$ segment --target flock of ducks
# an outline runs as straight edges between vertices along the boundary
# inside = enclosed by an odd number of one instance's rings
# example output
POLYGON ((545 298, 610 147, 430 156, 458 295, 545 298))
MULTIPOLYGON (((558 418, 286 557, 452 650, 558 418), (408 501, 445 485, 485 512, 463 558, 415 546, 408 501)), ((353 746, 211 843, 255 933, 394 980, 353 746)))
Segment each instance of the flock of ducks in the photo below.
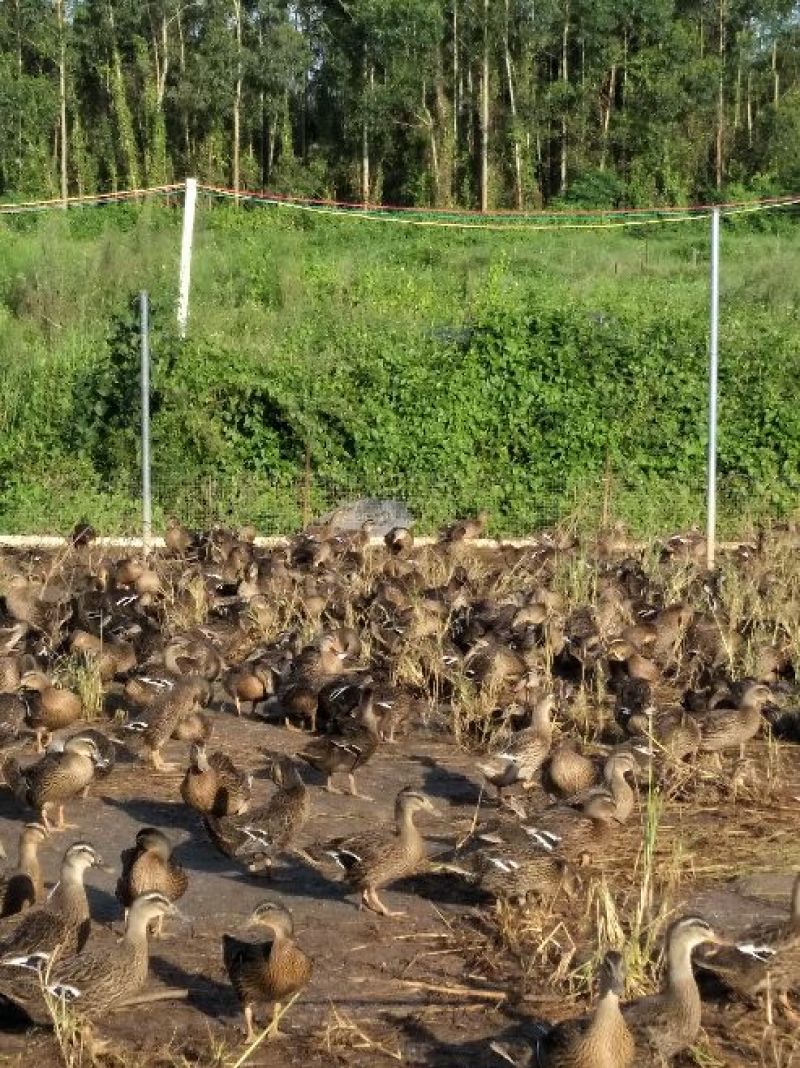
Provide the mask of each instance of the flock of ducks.
MULTIPOLYGON (((134 1005, 148 979, 148 937, 179 912, 189 879, 160 828, 143 826, 122 856, 116 895, 125 917, 124 937, 115 945, 94 948, 84 875, 105 863, 91 843, 81 840, 66 847, 56 888, 45 898, 38 851, 67 827, 65 808, 114 771, 120 746, 132 749, 155 776, 173 769, 163 751, 174 740, 187 746, 179 792, 218 851, 238 867, 268 878, 277 859, 289 856, 320 871, 337 871, 366 910, 397 918, 380 895, 391 883, 429 868, 478 886, 489 897, 526 908, 543 899, 580 894, 589 869, 637 811, 641 790, 686 790, 686 776, 698 761, 740 760, 793 677, 791 649, 777 640, 757 651, 758 674, 734 683, 726 673, 730 643, 740 639, 720 626, 718 608, 668 603, 638 562, 599 550, 594 603, 570 607, 554 587, 555 562, 572 546, 545 534, 537 545, 486 555, 480 581, 465 566, 489 519, 484 513, 449 527, 431 548, 416 550, 411 530, 394 528, 376 548, 370 526, 342 535, 326 523, 305 531, 285 549, 258 549, 251 529, 197 535, 171 520, 166 531, 166 552, 153 558, 112 560, 97 553, 90 528, 80 525, 58 567, 36 557, 8 554, 1 560, 6 586, 0 623, 0 741, 3 777, 21 812, 34 815, 20 830, 17 863, 0 879, 0 1018, 45 1023, 62 1001, 87 1030, 110 1009, 134 1005), (325 791, 369 802, 355 778, 376 753, 389 754, 396 736, 412 730, 423 709, 455 707, 467 692, 475 710, 462 729, 492 742, 474 766, 493 800, 452 848, 431 858, 417 818, 445 819, 425 792, 406 786, 396 795, 393 820, 359 834, 323 842, 302 840, 325 791), (211 742, 225 737, 225 715, 251 716, 256 737, 269 722, 284 731, 293 754, 255 746, 274 789, 265 804, 252 805, 253 775, 211 742), (569 730, 576 697, 600 681, 614 707, 590 744, 569 730), (65 684, 63 666, 78 663, 102 681, 108 718, 86 727, 85 696, 65 684), (688 680, 681 703, 664 702, 679 680, 688 680), (418 669, 413 687, 402 679, 409 656, 418 669)), ((624 955, 609 950, 599 963, 594 1012, 531 1033, 535 1063, 553 1068, 613 1068, 666 1063, 698 1039, 702 1006, 692 960, 731 992, 755 1002, 770 988, 792 1014, 788 996, 800 981, 800 878, 786 920, 730 944, 697 914, 675 918, 664 937, 665 979, 660 993, 624 1003, 624 955)), ((277 1033, 284 1003, 305 988, 313 965, 296 940, 290 910, 273 895, 258 905, 237 933, 222 936, 222 958, 252 1040, 257 1009, 273 1004, 270 1033, 277 1033)), ((663 566, 684 566, 697 556, 698 539, 692 535, 666 543, 663 566)))

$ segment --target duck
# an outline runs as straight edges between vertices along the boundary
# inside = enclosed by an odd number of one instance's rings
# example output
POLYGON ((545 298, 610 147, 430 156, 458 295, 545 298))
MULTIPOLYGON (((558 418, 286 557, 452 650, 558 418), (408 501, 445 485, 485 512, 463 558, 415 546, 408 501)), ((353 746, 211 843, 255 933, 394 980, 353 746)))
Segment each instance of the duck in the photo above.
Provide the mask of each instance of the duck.
POLYGON ((3 764, 2 768, 5 779, 20 803, 27 804, 38 813, 40 821, 49 832, 54 828, 48 816, 48 809, 58 804, 57 830, 63 830, 69 827, 64 820, 64 803, 79 793, 85 797, 97 771, 105 763, 94 738, 79 735, 65 741, 63 749, 48 752, 36 763, 23 769, 15 757, 8 757, 3 764))
POLYGON ((65 851, 61 865, 59 882, 44 904, 28 909, 11 935, 0 943, 0 961, 20 953, 52 952, 59 945, 62 953, 77 953, 83 948, 90 933, 90 914, 84 879, 86 871, 94 867, 109 871, 98 852, 88 841, 77 841, 65 851))
POLYGON ((566 739, 553 748, 550 755, 543 768, 544 780, 549 790, 563 797, 571 797, 581 794, 599 782, 601 774, 601 766, 598 759, 588 756, 580 750, 578 742, 572 739, 566 739))
POLYGON ((758 682, 751 682, 744 687, 737 707, 716 707, 699 717, 700 736, 699 751, 718 754, 727 749, 739 748, 739 755, 743 758, 745 745, 758 734, 763 722, 762 710, 765 704, 773 699, 773 695, 768 686, 758 682))
POLYGON ((547 810, 533 821, 521 823, 521 829, 529 839, 532 847, 561 856, 577 855, 583 862, 607 844, 609 838, 621 825, 618 815, 617 805, 612 796, 602 793, 587 800, 580 811, 564 805, 547 810))
POLYGON ((0 694, 14 694, 18 689, 20 685, 21 679, 23 673, 20 666, 21 658, 15 655, 0 655, 0 694))
POLYGON ((6 588, 4 598, 6 613, 15 622, 49 637, 57 636, 63 625, 69 621, 72 611, 69 605, 65 604, 53 590, 49 591, 20 575, 12 575, 6 588))
POLYGON ((297 836, 310 817, 311 807, 309 792, 293 759, 285 754, 269 754, 267 770, 277 788, 267 803, 243 814, 218 817, 212 814, 203 815, 204 824, 211 840, 224 855, 236 859, 246 859, 251 870, 262 870, 270 876, 275 855, 290 850, 297 836))
POLYGON ((44 897, 44 885, 38 855, 39 846, 49 837, 47 830, 42 823, 32 822, 24 825, 19 837, 17 867, 0 877, 0 919, 14 916, 37 904, 41 903, 44 897))
POLYGON ((603 772, 603 783, 568 801, 571 805, 585 808, 586 803, 591 799, 600 796, 612 799, 615 809, 615 819, 620 823, 626 823, 634 811, 636 795, 628 780, 628 775, 637 771, 638 763, 632 752, 622 749, 611 752, 605 762, 603 772))
MULTIPOLYGON (((180 899, 188 890, 188 875, 182 866, 172 858, 172 849, 168 838, 158 828, 146 827, 138 830, 134 846, 121 852, 121 874, 116 886, 116 898, 123 906, 127 915, 135 900, 144 892, 157 891, 173 903, 180 899)), ((163 913, 158 922, 156 937, 162 936, 163 913)))
POLYGON ((136 651, 131 644, 105 636, 101 638, 81 629, 72 632, 69 639, 70 652, 83 654, 96 663, 102 681, 109 682, 117 676, 124 675, 134 670, 137 663, 136 651))
POLYGON ((211 641, 204 637, 193 634, 174 638, 164 647, 163 656, 164 667, 170 672, 181 677, 199 677, 211 682, 219 678, 225 668, 224 660, 211 641))
POLYGON ((241 814, 247 811, 251 797, 253 778, 250 773, 240 771, 226 754, 219 752, 208 754, 204 743, 196 742, 191 745, 189 764, 180 787, 181 797, 186 804, 198 811, 217 816, 225 816, 241 814))
POLYGON ((518 782, 527 790, 536 785, 538 773, 550 753, 553 732, 551 716, 555 701, 553 695, 548 695, 535 702, 531 711, 531 725, 516 733, 500 752, 495 755, 489 763, 479 763, 478 767, 484 776, 496 789, 500 798, 504 789, 518 782))
POLYGON ((253 910, 246 925, 247 928, 261 927, 266 929, 270 936, 266 941, 247 941, 226 933, 222 938, 223 962, 244 1015, 247 1042, 254 1039, 254 1014, 256 1004, 273 1001, 273 1012, 270 1033, 273 1037, 279 1033, 278 1026, 281 1015, 281 1002, 301 991, 309 982, 313 969, 312 962, 295 941, 293 919, 289 910, 278 901, 264 900, 253 910))
POLYGON ((19 687, 28 700, 28 722, 35 732, 37 752, 43 752, 43 739, 46 733, 67 728, 82 717, 83 705, 81 699, 76 693, 64 688, 56 687, 42 671, 37 669, 24 672, 19 687))
POLYGON ((24 697, 20 694, 0 692, 0 751, 9 749, 13 746, 28 723, 29 715, 29 707, 24 697))
POLYGON ((136 995, 145 986, 149 971, 148 929, 154 924, 159 925, 168 914, 184 918, 168 897, 157 891, 148 891, 139 896, 132 904, 127 917, 124 936, 114 944, 85 950, 78 955, 52 949, 39 952, 17 952, 0 960, 0 993, 34 1022, 45 1023, 51 1021, 50 1009, 42 993, 43 986, 52 999, 60 1000, 82 1022, 81 1038, 90 1047, 93 1061, 106 1045, 94 1041, 93 1031, 87 1025, 136 995))
POLYGON ((146 674, 133 675, 124 683, 124 697, 142 710, 149 708, 173 688, 179 677, 163 669, 148 669, 146 674))
POLYGON ((789 991, 800 985, 800 872, 794 878, 791 894, 789 915, 781 920, 768 923, 759 923, 746 930, 735 944, 714 945, 698 954, 698 963, 704 971, 711 971, 731 992, 752 1003, 769 989, 778 994, 779 1001, 789 1019, 796 1023, 796 1015, 787 1002, 789 991))
POLYGON ((256 663, 239 668, 229 669, 225 675, 223 681, 224 689, 233 699, 237 717, 242 715, 242 704, 248 704, 252 710, 254 705, 272 694, 274 689, 274 684, 272 672, 269 667, 260 667, 256 663))
POLYGON ((332 777, 338 771, 345 771, 348 776, 350 796, 372 801, 371 797, 359 793, 356 786, 355 773, 360 767, 364 766, 377 750, 381 741, 379 723, 374 707, 374 689, 370 684, 362 689, 358 712, 354 719, 344 724, 341 737, 323 736, 314 739, 301 751, 296 754, 297 758, 326 775, 326 791, 333 793, 341 792, 332 783, 332 777))
POLYGON ((173 771, 174 765, 164 762, 161 750, 168 740, 180 729, 181 721, 191 719, 190 726, 197 722, 201 728, 211 723, 206 719, 197 720, 198 706, 207 703, 210 697, 210 685, 205 679, 195 676, 187 676, 176 681, 173 687, 158 697, 142 716, 129 721, 124 725, 124 730, 140 739, 154 768, 159 772, 173 771))
POLYGON ((361 893, 360 906, 387 917, 403 916, 405 912, 389 910, 379 897, 378 891, 387 884, 415 873, 426 858, 424 840, 414 821, 415 814, 424 811, 436 816, 438 812, 428 796, 410 787, 406 787, 398 793, 395 803, 394 824, 381 826, 373 830, 354 836, 334 839, 324 847, 324 853, 331 857, 344 873, 344 879, 361 893))
POLYGON ((196 549, 198 545, 197 535, 190 531, 174 517, 170 517, 167 521, 164 534, 165 544, 168 551, 177 556, 184 556, 191 550, 196 549))
POLYGON ((343 662, 350 656, 348 650, 342 648, 336 634, 324 634, 317 647, 307 647, 296 658, 288 678, 274 699, 266 703, 269 707, 277 707, 288 720, 297 719, 307 723, 312 733, 316 730, 316 723, 319 693, 326 682, 341 674, 343 662))
POLYGON ((480 510, 475 517, 460 520, 443 529, 439 538, 439 543, 451 545, 477 539, 483 536, 490 518, 488 511, 480 510))
POLYGON ((701 1026, 701 999, 692 968, 692 952, 698 946, 718 943, 722 941, 706 920, 699 916, 690 914, 676 919, 667 930, 665 952, 667 963, 666 983, 660 992, 628 1003, 622 1009, 625 1021, 635 1039, 638 1063, 664 1063, 688 1048, 695 1042, 701 1026))
POLYGON ((616 951, 608 951, 603 958, 598 975, 598 999, 593 1015, 563 1021, 550 1028, 536 1043, 536 1064, 542 1068, 632 1068, 635 1062, 635 1042, 620 1008, 620 998, 624 995, 625 967, 622 954, 616 951))
POLYGON ((413 548, 414 542, 414 536, 413 532, 409 527, 395 526, 390 529, 384 536, 384 544, 391 557, 400 557, 407 556, 413 548))
POLYGON ((498 902, 515 902, 523 906, 531 902, 564 895, 568 898, 573 897, 579 885, 576 870, 563 858, 532 849, 529 842, 519 834, 518 824, 509 830, 508 824, 501 820, 500 826, 486 826, 478 830, 462 854, 458 854, 453 862, 442 865, 443 870, 465 877, 498 902))

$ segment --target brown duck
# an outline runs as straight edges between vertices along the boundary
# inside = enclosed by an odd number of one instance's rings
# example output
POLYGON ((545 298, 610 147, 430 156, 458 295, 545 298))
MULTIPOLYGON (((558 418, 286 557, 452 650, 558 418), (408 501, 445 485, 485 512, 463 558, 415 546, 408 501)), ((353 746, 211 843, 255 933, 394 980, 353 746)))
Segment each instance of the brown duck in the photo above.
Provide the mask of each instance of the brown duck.
POLYGON ((277 788, 267 803, 239 815, 216 817, 211 814, 204 816, 204 823, 211 840, 224 855, 246 861, 251 870, 264 870, 270 874, 274 857, 291 848, 298 834, 310 816, 311 808, 309 793, 292 758, 283 754, 269 754, 268 771, 277 788))
POLYGON ((149 969, 147 930, 154 923, 160 926, 165 915, 180 914, 175 906, 163 895, 154 890, 140 895, 131 906, 123 938, 112 945, 88 949, 76 956, 61 952, 53 962, 51 950, 26 954, 19 953, 0 961, 0 988, 5 998, 14 1003, 36 1022, 47 1024, 52 1021, 51 1007, 42 996, 43 981, 51 999, 62 1000, 81 1021, 81 1041, 88 1046, 93 1061, 108 1043, 95 1042, 92 1030, 87 1024, 138 993, 146 983, 149 969))
POLYGON ((69 643, 71 651, 82 653, 96 664, 102 680, 108 682, 116 676, 125 674, 135 669, 137 661, 135 648, 129 643, 106 637, 100 638, 83 630, 76 630, 71 634, 69 643))
POLYGON ((637 1064, 661 1064, 690 1047, 696 1040, 701 1024, 701 998, 693 972, 691 958, 693 949, 700 945, 717 943, 721 941, 707 922, 700 917, 689 915, 675 921, 667 931, 666 940, 667 975, 665 987, 658 993, 639 999, 624 1006, 623 1013, 626 1022, 635 1039, 637 1054, 637 1064))
POLYGON ((39 819, 49 832, 52 828, 48 813, 50 806, 58 805, 57 829, 61 830, 69 827, 64 821, 64 802, 80 793, 85 797, 97 771, 103 769, 107 763, 101 753, 97 743, 92 737, 77 735, 67 740, 61 749, 49 750, 38 762, 23 769, 14 757, 7 758, 3 765, 3 771, 6 781, 19 801, 32 807, 39 815, 39 819))
POLYGON ((609 950, 604 957, 599 974, 599 997, 594 1013, 590 1016, 559 1022, 538 1040, 536 1064, 543 1068, 632 1068, 635 1062, 635 1043, 620 1008, 620 999, 624 993, 625 977, 624 959, 620 953, 609 950))
POLYGON ((200 705, 204 704, 210 699, 210 687, 206 679, 188 676, 175 682, 174 686, 158 698, 143 715, 128 722, 123 729, 140 738, 154 768, 159 771, 170 771, 174 766, 163 761, 161 750, 169 739, 182 731, 182 721, 188 721, 190 740, 196 740, 195 723, 202 727, 205 719, 198 719, 200 705))
POLYGON ((38 670, 26 671, 20 681, 20 687, 28 702, 28 723, 35 731, 37 751, 42 752, 45 734, 68 727, 81 717, 83 709, 80 697, 71 691, 54 686, 44 673, 38 670))
POLYGON ((756 924, 745 931, 735 944, 714 946, 700 953, 698 962, 704 970, 713 972, 727 988, 751 1003, 769 990, 777 994, 779 1001, 787 1016, 795 1024, 798 1018, 788 1001, 789 992, 800 985, 800 873, 794 879, 788 917, 776 922, 756 924))
POLYGON ((561 856, 576 856, 584 860, 592 855, 605 845, 615 829, 621 825, 617 812, 617 805, 613 798, 603 793, 588 800, 580 811, 564 806, 557 806, 544 812, 534 820, 527 821, 520 827, 530 840, 531 846, 561 856))
POLYGON ((326 791, 339 792, 332 784, 332 776, 338 771, 345 771, 348 776, 350 795, 367 800, 373 799, 357 792, 354 773, 367 762, 377 750, 381 740, 379 723, 374 706, 374 692, 371 684, 362 690, 359 709, 354 719, 343 724, 341 737, 323 736, 313 740, 296 756, 327 776, 326 791))
POLYGON ((223 960, 232 985, 243 1010, 248 1042, 254 1038, 254 1009, 260 1003, 273 1001, 273 1014, 270 1034, 277 1035, 282 1002, 304 988, 309 981, 312 973, 311 961, 295 942, 293 922, 290 912, 282 905, 268 900, 258 905, 251 915, 246 927, 262 927, 268 930, 271 937, 265 942, 249 942, 224 933, 222 940, 223 960))
POLYGON ((93 866, 106 870, 97 851, 88 842, 76 842, 66 850, 62 861, 59 882, 45 903, 28 911, 9 938, 0 943, 0 958, 21 954, 40 952, 52 953, 58 945, 64 954, 79 952, 87 940, 90 929, 90 915, 84 880, 85 872, 93 866))
POLYGON ((190 750, 190 762, 181 785, 181 795, 185 803, 198 811, 217 816, 237 815, 247 811, 252 791, 252 775, 239 770, 228 756, 220 751, 208 754, 203 743, 194 743, 190 750))
POLYGON ((324 852, 331 856, 343 871, 345 880, 361 892, 361 905, 384 916, 402 916, 403 912, 390 911, 379 898, 377 890, 389 883, 414 873, 426 858, 424 840, 413 820, 417 812, 426 811, 437 816, 436 808, 425 795, 411 788, 405 788, 397 795, 394 826, 383 826, 356 836, 335 839, 324 847, 324 852))
POLYGON ((515 734, 510 740, 488 763, 478 764, 480 770, 501 796, 503 789, 519 782, 526 789, 531 789, 536 783, 538 774, 550 752, 553 730, 551 720, 551 715, 555 700, 551 694, 538 700, 531 709, 531 725, 515 734))
MULTIPOLYGON (((116 886, 116 896, 125 909, 127 915, 134 902, 141 894, 156 890, 171 902, 179 900, 185 893, 188 887, 188 876, 182 866, 171 857, 171 844, 164 834, 156 828, 146 827, 137 832, 135 845, 121 853, 122 872, 116 886)), ((162 914, 156 933, 157 938, 161 935, 162 914)))
POLYGON ((39 846, 48 838, 48 832, 42 823, 28 823, 23 827, 19 839, 17 867, 0 878, 0 919, 12 916, 24 911, 34 905, 41 903, 44 897, 44 885, 38 855, 39 846))
POLYGON ((739 748, 740 756, 744 756, 744 747, 759 731, 763 722, 762 710, 764 705, 774 698, 771 691, 765 684, 754 682, 746 685, 737 708, 716 707, 698 718, 700 729, 700 751, 718 754, 726 749, 739 748))

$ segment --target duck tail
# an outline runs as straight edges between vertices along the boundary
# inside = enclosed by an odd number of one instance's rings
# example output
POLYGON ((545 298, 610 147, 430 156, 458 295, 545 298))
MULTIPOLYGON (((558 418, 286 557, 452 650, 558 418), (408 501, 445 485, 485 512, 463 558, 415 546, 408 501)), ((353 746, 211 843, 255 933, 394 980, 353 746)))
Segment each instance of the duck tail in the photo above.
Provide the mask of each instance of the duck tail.
POLYGON ((19 762, 15 757, 11 756, 6 759, 2 765, 3 777, 18 801, 24 804, 27 799, 28 786, 21 769, 19 762))

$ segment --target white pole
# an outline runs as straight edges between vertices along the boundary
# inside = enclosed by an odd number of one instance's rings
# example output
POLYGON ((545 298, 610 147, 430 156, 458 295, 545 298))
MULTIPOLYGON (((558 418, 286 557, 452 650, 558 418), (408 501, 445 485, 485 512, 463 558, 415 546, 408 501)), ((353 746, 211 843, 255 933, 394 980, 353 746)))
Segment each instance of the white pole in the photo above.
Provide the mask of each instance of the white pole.
POLYGON ((143 547, 145 554, 149 553, 152 529, 152 511, 150 457, 150 362, 149 339, 149 303, 147 291, 141 291, 140 296, 141 362, 141 447, 142 469, 142 531, 143 547))
POLYGON ((710 297, 709 368, 708 445, 707 479, 707 570, 713 570, 715 562, 717 488, 716 471, 717 449, 717 400, 719 321, 719 261, 720 209, 714 207, 711 218, 710 297))
POLYGON ((177 317, 180 338, 186 337, 189 308, 190 280, 194 222, 197 194, 197 178, 187 178, 185 182, 185 193, 179 281, 179 295, 177 317))

